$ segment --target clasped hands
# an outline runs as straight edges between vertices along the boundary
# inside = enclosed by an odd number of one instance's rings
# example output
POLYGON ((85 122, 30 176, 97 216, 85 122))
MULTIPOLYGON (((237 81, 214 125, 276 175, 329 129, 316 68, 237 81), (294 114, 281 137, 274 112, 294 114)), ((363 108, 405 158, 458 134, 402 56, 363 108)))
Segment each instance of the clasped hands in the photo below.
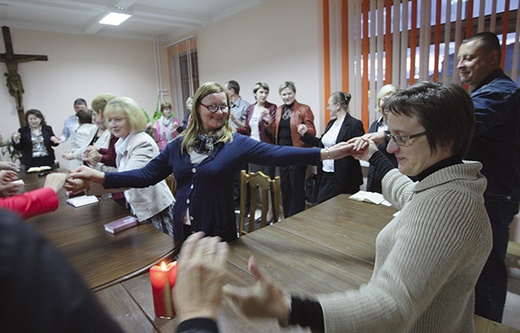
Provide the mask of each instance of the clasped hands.
MULTIPOLYGON (((345 142, 340 142, 328 148, 327 147, 327 151, 326 158, 333 159, 339 159, 348 156, 352 156, 356 159, 361 160, 368 161, 374 152, 378 150, 377 146, 384 138, 384 132, 382 137, 380 133, 369 133, 359 137, 353 138, 345 142)), ((302 133, 304 129, 302 126, 302 133)))
POLYGON ((260 269, 253 257, 249 259, 249 270, 257 281, 252 287, 244 288, 229 285, 225 285, 227 272, 226 267, 229 249, 228 244, 220 241, 219 237, 203 237, 202 231, 192 235, 183 243, 178 263, 179 267, 174 290, 174 299, 181 321, 199 317, 210 318, 216 320, 218 309, 224 295, 233 302, 238 310, 248 317, 268 317, 282 319, 288 315, 290 306, 288 297, 269 275, 260 269))
POLYGON ((89 190, 91 185, 90 181, 101 184, 104 182, 104 173, 100 171, 90 168, 86 166, 81 166, 73 170, 69 170, 69 176, 67 179, 64 188, 70 193, 75 194, 85 190, 89 190))
POLYGON ((11 170, 0 170, 0 197, 4 198, 12 196, 19 193, 20 189, 20 185, 13 182, 18 179, 16 172, 11 170))

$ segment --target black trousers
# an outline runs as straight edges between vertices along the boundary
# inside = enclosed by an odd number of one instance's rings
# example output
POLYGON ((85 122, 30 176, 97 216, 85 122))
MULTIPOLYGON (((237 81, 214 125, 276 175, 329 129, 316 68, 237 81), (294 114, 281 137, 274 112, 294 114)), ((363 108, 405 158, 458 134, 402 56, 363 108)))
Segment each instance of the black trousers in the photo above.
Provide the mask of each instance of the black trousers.
POLYGON ((307 165, 292 165, 294 166, 280 167, 280 172, 282 192, 282 196, 284 215, 286 218, 305 210, 305 178, 307 167, 307 165))

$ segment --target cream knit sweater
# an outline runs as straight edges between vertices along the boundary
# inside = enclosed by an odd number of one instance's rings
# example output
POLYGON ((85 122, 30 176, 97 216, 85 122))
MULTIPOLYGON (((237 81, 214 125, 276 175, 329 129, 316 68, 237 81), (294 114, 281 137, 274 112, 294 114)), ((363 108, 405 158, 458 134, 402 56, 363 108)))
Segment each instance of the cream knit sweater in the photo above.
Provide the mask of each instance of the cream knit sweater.
POLYGON ((474 286, 491 248, 492 241, 490 223, 484 206, 483 193, 486 187, 486 179, 480 174, 481 164, 477 162, 467 162, 444 168, 428 176, 420 182, 414 183, 394 169, 387 173, 383 179, 384 196, 402 211, 379 233, 376 242, 376 256, 373 274, 369 282, 357 290, 317 296, 324 312, 325 332, 474 332, 474 286))

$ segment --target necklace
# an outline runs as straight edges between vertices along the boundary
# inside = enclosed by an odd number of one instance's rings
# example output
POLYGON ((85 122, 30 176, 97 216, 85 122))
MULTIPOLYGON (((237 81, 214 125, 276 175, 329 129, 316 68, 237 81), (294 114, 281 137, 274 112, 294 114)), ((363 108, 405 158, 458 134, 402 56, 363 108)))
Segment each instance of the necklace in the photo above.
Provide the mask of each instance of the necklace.
POLYGON ((291 114, 291 109, 287 107, 284 110, 284 112, 282 116, 283 121, 284 120, 288 120, 290 118, 291 114))

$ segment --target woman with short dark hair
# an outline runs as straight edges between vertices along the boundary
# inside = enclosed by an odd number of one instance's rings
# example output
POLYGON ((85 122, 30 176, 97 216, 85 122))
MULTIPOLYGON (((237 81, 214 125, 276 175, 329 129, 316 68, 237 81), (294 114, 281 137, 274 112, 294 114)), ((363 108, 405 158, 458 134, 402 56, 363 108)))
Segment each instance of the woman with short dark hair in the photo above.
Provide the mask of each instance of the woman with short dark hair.
POLYGON ((491 229, 483 198, 487 180, 480 173, 482 163, 462 160, 471 140, 474 124, 473 104, 467 92, 459 86, 430 83, 420 83, 393 94, 385 104, 389 111, 388 122, 390 139, 387 150, 397 156, 398 168, 394 168, 372 140, 362 137, 350 140, 353 156, 370 161, 382 174, 383 195, 400 211, 381 231, 376 240, 376 254, 373 274, 369 281, 359 289, 320 295, 307 300, 284 293, 271 277, 261 271, 255 261, 250 259, 249 268, 260 284, 245 290, 230 286, 224 289, 240 309, 247 309, 249 316, 278 318, 282 323, 309 326, 315 331, 341 332, 474 332, 474 287, 490 251, 492 242, 491 229))

